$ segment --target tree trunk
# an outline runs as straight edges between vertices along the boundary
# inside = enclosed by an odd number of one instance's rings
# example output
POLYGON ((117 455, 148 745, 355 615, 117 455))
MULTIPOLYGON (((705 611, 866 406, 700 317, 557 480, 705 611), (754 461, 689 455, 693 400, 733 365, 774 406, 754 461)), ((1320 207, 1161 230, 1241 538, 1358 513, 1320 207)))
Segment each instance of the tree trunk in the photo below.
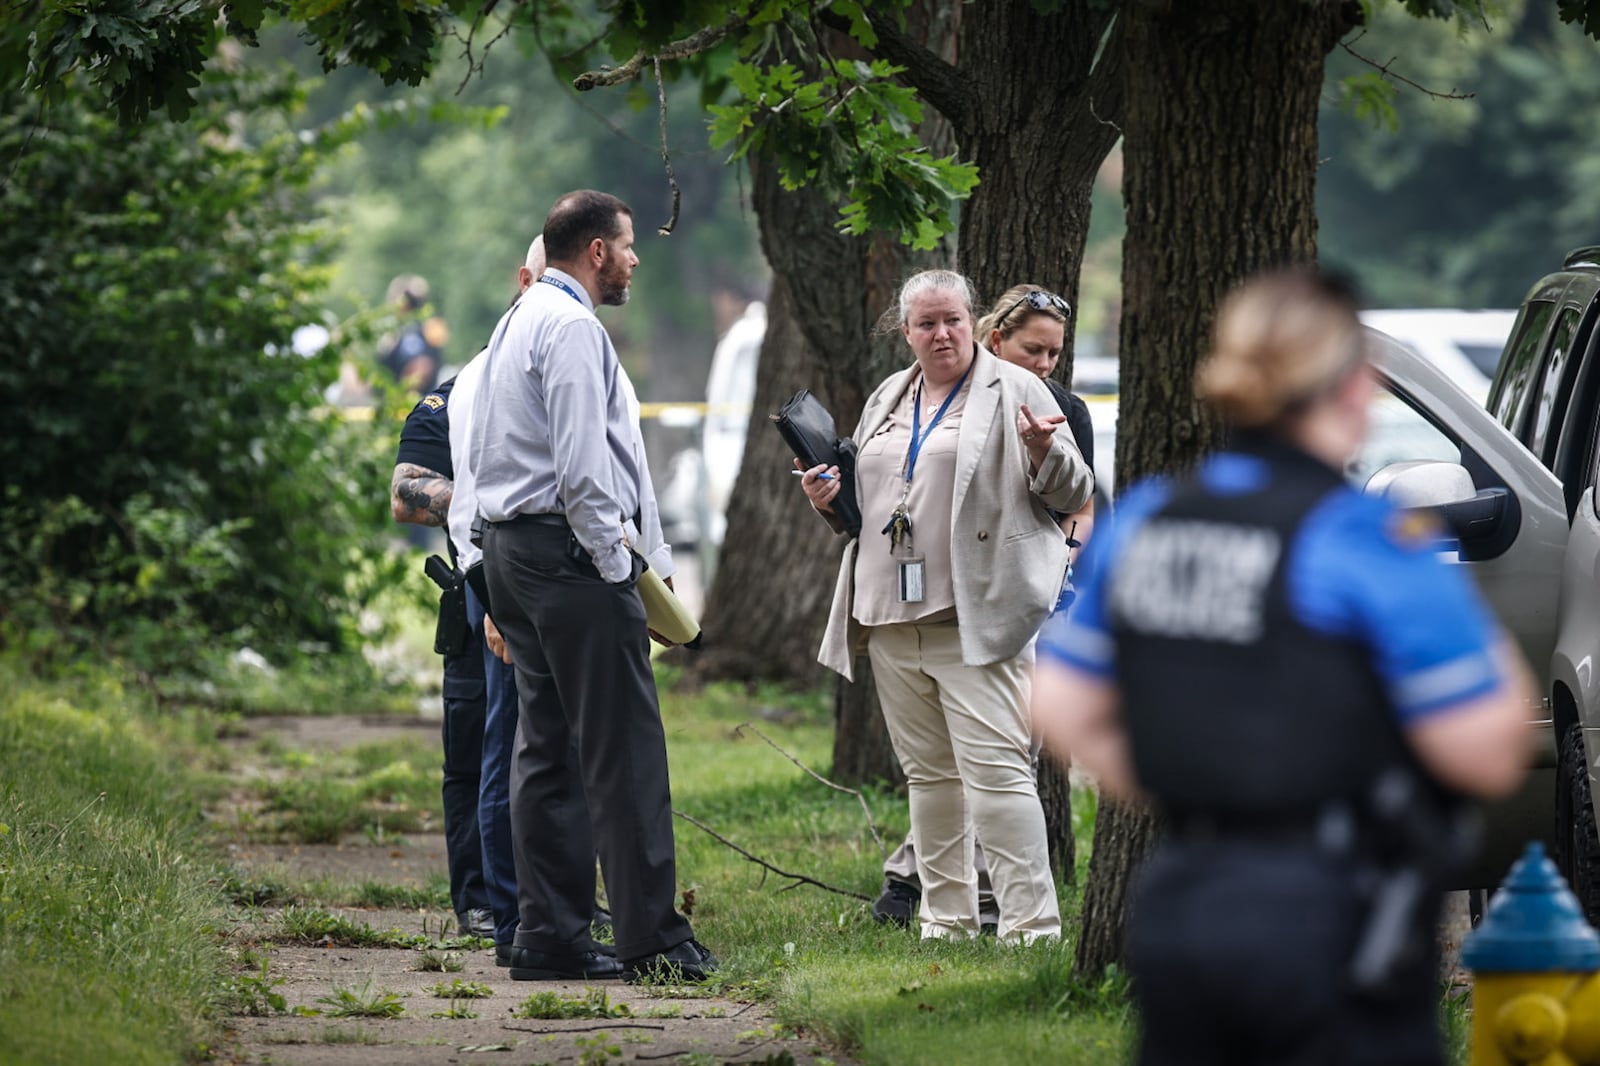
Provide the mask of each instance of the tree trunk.
POLYGON ((768 331, 761 347, 760 366, 741 468, 729 501, 727 530, 716 579, 710 590, 703 621, 704 651, 687 662, 692 675, 700 678, 769 679, 815 684, 823 670, 816 662, 817 642, 831 602, 842 541, 810 509, 790 474, 792 455, 768 419, 798 387, 811 386, 825 402, 837 404, 824 385, 831 380, 820 357, 796 322, 795 298, 783 274, 774 277, 767 308, 768 331))
MULTIPOLYGON (((1325 57, 1343 29, 1338 0, 1288 4, 1278 0, 1136 0, 1126 5, 1125 188, 1126 211, 1117 482, 1123 486, 1151 474, 1184 471, 1220 439, 1221 426, 1198 405, 1192 385, 1220 298, 1237 282, 1266 267, 1313 260, 1315 253, 1316 118, 1325 57)), ((1086 979, 1121 959, 1130 874, 1155 836, 1152 816, 1143 809, 1106 803, 1099 812, 1074 972, 1086 979)))
POLYGON ((1059 881, 1068 884, 1075 883, 1076 845, 1073 829, 1070 783, 1068 769, 1051 757, 1043 756, 1038 760, 1037 775, 1038 794, 1046 817, 1047 841, 1051 868, 1059 881))
MULTIPOLYGON (((964 152, 978 164, 982 182, 963 209, 960 222, 960 263, 978 290, 980 307, 985 309, 1005 290, 1023 281, 1042 285, 1076 305, 1081 263, 1089 225, 1092 188, 1100 166, 1120 135, 1116 125, 1122 106, 1120 36, 1100 45, 1113 24, 1114 10, 1083 2, 1065 2, 1045 16, 1031 0, 1007 0, 963 7, 960 68, 974 86, 956 132, 964 152)), ((1074 878, 1075 852, 1070 787, 1065 769, 1048 758, 1040 760, 1038 781, 1053 871, 1066 882, 1074 878)), ((1069 320, 1063 353, 1053 376, 1071 384, 1074 325, 1069 320)))
MULTIPOLYGON (((973 280, 984 309, 1011 285, 1027 282, 1045 286, 1075 306, 1094 179, 1118 137, 1122 100, 1120 31, 1101 49, 1102 41, 1115 25, 1114 7, 1085 0, 1058 3, 1048 15, 1033 0, 1003 0, 964 7, 960 70, 972 82, 971 107, 955 130, 964 154, 978 164, 982 181, 960 213, 959 266, 973 280)), ((1069 320, 1065 348, 1054 375, 1065 384, 1071 381, 1074 324, 1069 320)))

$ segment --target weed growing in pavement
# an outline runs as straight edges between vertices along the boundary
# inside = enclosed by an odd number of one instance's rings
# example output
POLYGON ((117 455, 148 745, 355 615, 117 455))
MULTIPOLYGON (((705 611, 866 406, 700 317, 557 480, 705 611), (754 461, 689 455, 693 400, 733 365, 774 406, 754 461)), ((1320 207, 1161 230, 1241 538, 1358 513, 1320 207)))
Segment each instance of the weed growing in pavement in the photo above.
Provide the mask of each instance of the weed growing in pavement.
POLYGON ((229 978, 224 985, 224 1002, 233 1014, 255 1016, 287 1013, 287 999, 275 989, 287 982, 284 977, 271 977, 269 973, 270 951, 258 953, 246 952, 240 961, 252 967, 259 961, 259 972, 239 975, 229 978))
POLYGON ((285 883, 279 880, 251 875, 238 866, 224 872, 220 880, 221 888, 226 898, 235 905, 243 907, 259 907, 292 899, 293 894, 285 883))
POLYGON ((462 972, 466 966, 462 953, 427 950, 421 953, 414 969, 421 972, 462 972))
POLYGON ((623 1052, 621 1047, 612 1042, 608 1034, 601 1032, 589 1037, 577 1037, 574 1042, 575 1048, 579 1051, 578 1066, 605 1066, 622 1057, 623 1052))
POLYGON ((424 932, 420 934, 407 934, 394 929, 379 931, 364 923, 357 923, 319 908, 310 908, 291 905, 282 911, 279 918, 279 929, 265 934, 262 939, 304 944, 350 947, 418 948, 433 950, 458 950, 493 947, 493 940, 468 936, 449 937, 430 935, 424 918, 424 932))
POLYGON ((552 991, 537 992, 527 998, 512 1012, 515 1017, 529 1019, 613 1018, 631 1017, 631 1011, 626 1003, 611 1004, 608 992, 602 988, 591 988, 581 997, 567 997, 552 991))
POLYGON ((352 1026, 330 1026, 320 1031, 318 1035, 319 1042, 326 1044, 376 1045, 382 1042, 381 1038, 373 1032, 359 1025, 352 1026))
POLYGON ((468 1020, 479 1018, 479 1013, 461 1005, 461 1001, 452 998, 450 1005, 447 1009, 430 1013, 428 1017, 437 1019, 468 1020))
POLYGON ((441 981, 427 989, 430 994, 438 998, 467 999, 489 998, 494 992, 489 985, 480 982, 464 981, 460 979, 455 979, 448 984, 441 981))
POLYGON ((635 1012, 635 1016, 641 1018, 662 1019, 679 1018, 683 1016, 682 1006, 674 1004, 651 1007, 635 1012))
POLYGON ((441 775, 432 746, 417 736, 371 743, 333 752, 313 752, 289 748, 270 753, 274 766, 291 772, 256 782, 263 809, 251 827, 254 836, 311 843, 336 843, 348 834, 363 833, 373 845, 393 847, 405 844, 401 833, 420 830, 443 821, 440 795, 441 775))
POLYGON ((318 998, 317 1002, 325 1007, 322 1013, 331 1017, 357 1017, 398 1018, 404 1015, 404 1007, 399 994, 385 989, 375 989, 369 981, 356 988, 334 987, 331 992, 318 998))

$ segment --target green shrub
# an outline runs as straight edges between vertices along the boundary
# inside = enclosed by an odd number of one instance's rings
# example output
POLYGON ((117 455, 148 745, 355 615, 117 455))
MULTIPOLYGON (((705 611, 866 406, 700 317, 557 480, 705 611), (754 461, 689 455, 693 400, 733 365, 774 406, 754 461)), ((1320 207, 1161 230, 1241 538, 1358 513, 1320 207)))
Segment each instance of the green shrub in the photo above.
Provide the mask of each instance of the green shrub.
POLYGON ((403 564, 385 557, 380 540, 390 529, 386 490, 393 459, 393 420, 361 425, 321 416, 321 385, 337 376, 338 345, 305 359, 289 350, 294 329, 317 320, 331 243, 313 219, 310 185, 336 136, 300 138, 289 125, 301 99, 280 77, 208 74, 190 123, 124 127, 68 80, 45 111, 0 81, 0 156, 8 161, 0 199, 0 393, 21 398, 0 441, 7 521, 0 525, 0 619, 11 622, 0 641, 32 641, 35 651, 67 658, 104 640, 151 671, 186 665, 204 634, 228 634, 274 658, 308 640, 338 648, 353 631, 355 612, 403 564))

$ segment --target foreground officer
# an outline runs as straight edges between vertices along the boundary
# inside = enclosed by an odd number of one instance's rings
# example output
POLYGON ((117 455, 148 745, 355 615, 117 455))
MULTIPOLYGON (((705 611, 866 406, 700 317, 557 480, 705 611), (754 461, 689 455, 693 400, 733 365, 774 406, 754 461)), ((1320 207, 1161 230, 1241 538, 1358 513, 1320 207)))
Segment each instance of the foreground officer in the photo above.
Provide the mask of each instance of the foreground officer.
POLYGON ((1150 481, 1127 495, 1115 527, 1089 550, 1100 558, 1070 617, 1052 619, 1041 638, 1033 707, 1049 747, 1090 771, 1110 794, 1153 800, 1170 830, 1138 880, 1129 930, 1128 958, 1143 1019, 1142 1064, 1440 1063, 1432 932, 1440 898, 1437 880, 1462 794, 1493 796, 1511 792, 1525 772, 1527 672, 1464 577, 1435 558, 1436 528, 1344 484, 1339 471, 1364 438, 1374 385, 1352 296, 1322 275, 1301 269, 1264 276, 1231 296, 1218 315, 1213 356, 1200 373, 1201 393, 1237 431, 1229 445, 1181 481, 1150 481))

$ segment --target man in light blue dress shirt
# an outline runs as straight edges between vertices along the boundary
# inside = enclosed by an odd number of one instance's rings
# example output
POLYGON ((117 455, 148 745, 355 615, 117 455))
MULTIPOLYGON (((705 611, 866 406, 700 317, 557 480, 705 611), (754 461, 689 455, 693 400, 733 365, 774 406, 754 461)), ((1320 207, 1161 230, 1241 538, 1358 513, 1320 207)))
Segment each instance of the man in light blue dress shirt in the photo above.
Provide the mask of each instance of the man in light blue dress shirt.
POLYGON ((520 917, 510 960, 513 979, 702 979, 716 969, 716 959, 694 939, 688 920, 676 911, 675 849, 665 746, 637 580, 647 565, 669 580, 672 571, 637 423, 628 410, 632 389, 594 307, 625 304, 637 258, 630 209, 604 192, 578 191, 558 199, 544 223, 547 270, 503 317, 494 332, 474 406, 468 445, 481 515, 488 521, 481 544, 493 613, 517 669, 519 720, 511 783, 511 817, 520 917), (616 940, 614 956, 591 938, 596 853, 604 874, 616 940))

